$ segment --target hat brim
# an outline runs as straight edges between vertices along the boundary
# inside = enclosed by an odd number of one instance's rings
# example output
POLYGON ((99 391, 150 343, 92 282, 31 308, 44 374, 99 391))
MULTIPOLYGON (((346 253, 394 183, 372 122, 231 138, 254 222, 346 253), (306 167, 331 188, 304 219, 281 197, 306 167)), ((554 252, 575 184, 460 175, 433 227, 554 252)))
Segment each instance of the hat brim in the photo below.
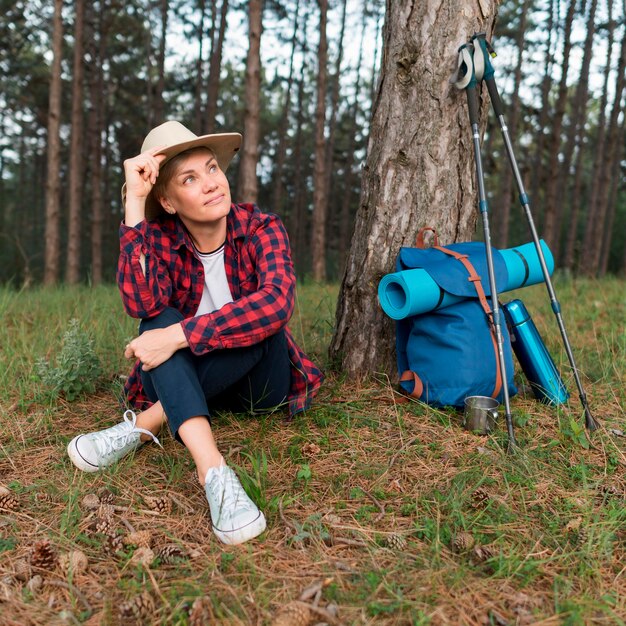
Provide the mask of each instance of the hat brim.
MULTIPOLYGON (((192 140, 169 146, 156 154, 164 154, 165 158, 160 164, 161 168, 169 161, 176 156, 186 151, 197 148, 206 148, 212 151, 216 159, 221 170, 225 172, 233 158, 239 150, 242 140, 242 135, 239 133, 220 133, 200 136, 192 140)), ((146 197, 145 216, 146 220, 154 219, 164 212, 163 207, 154 196, 152 192, 146 197)), ((124 201, 126 184, 122 188, 122 195, 124 201)))

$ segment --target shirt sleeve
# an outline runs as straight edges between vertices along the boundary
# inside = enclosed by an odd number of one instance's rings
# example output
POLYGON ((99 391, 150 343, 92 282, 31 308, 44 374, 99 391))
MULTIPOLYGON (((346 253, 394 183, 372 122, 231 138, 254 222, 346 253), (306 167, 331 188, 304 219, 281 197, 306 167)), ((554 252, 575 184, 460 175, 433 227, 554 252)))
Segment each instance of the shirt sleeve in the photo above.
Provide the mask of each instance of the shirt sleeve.
POLYGON ((120 254, 118 262, 117 279, 125 310, 131 317, 140 318, 151 317, 161 312, 168 304, 172 290, 171 278, 164 261, 161 257, 165 251, 158 252, 159 245, 154 233, 150 232, 148 222, 144 220, 134 227, 129 227, 122 223, 120 227, 120 254), (142 268, 141 261, 142 254, 145 259, 145 276, 142 268))
POLYGON ((282 223, 278 217, 268 215, 263 222, 244 244, 255 267, 258 289, 252 293, 226 304, 217 311, 184 320, 181 324, 192 352, 196 354, 203 354, 216 349, 242 347, 255 344, 274 334, 286 325, 293 312, 294 306, 295 274, 291 257, 287 234, 282 223))

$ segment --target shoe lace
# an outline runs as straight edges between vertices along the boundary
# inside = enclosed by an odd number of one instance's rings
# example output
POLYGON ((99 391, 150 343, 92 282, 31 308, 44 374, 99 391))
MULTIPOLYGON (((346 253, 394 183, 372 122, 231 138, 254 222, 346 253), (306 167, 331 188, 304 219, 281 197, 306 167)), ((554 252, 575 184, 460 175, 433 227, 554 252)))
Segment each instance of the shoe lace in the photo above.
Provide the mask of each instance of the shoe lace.
POLYGON ((126 410, 123 415, 123 422, 115 427, 113 431, 96 439, 102 454, 109 454, 115 451, 120 450, 128 444, 130 437, 136 433, 148 435, 158 445, 163 448, 158 439, 151 431, 136 426, 137 416, 133 410, 126 410))
POLYGON ((231 469, 227 467, 225 471, 215 472, 212 479, 209 483, 210 488, 216 500, 219 504, 220 516, 222 511, 232 511, 236 507, 240 510, 247 510, 253 508, 255 505, 247 496, 245 491, 231 469))

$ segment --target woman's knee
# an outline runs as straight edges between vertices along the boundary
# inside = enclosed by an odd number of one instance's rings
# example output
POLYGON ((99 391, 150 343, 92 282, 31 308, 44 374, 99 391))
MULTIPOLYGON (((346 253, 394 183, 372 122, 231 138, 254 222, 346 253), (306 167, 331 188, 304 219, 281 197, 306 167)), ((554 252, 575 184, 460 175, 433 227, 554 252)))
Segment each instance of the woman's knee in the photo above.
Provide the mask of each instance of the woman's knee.
POLYGON ((171 307, 167 307, 160 313, 153 317, 140 320, 139 332, 141 333, 147 330, 151 330, 166 327, 179 322, 184 319, 183 315, 176 309, 171 307))

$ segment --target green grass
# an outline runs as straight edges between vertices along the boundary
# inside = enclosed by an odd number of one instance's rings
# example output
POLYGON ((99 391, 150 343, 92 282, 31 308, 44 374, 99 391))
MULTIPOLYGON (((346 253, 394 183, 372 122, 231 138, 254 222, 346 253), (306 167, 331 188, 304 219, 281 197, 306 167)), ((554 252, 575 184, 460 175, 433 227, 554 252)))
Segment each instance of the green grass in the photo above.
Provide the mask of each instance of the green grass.
MULTIPOLYGON (((147 590, 155 603, 147 624, 187 624, 194 600, 202 598, 206 620, 230 624, 270 623, 279 610, 316 584, 320 609, 337 608, 337 620, 344 624, 623 624, 626 620, 626 502, 624 414, 626 395, 625 282, 617 280, 566 280, 558 276, 555 284, 590 406, 603 427, 589 438, 582 427, 582 411, 545 288, 536 286, 502 298, 522 297, 562 373, 571 394, 569 404, 556 410, 521 394, 511 399, 519 447, 515 454, 506 454, 506 434, 501 427, 490 437, 473 436, 461 428, 461 415, 406 401, 376 381, 347 382, 331 371, 314 408, 285 425, 278 415, 254 418, 227 414, 215 418, 216 437, 224 455, 268 516, 268 530, 257 540, 239 547, 221 547, 211 533, 206 503, 187 452, 164 433, 164 451, 149 445, 104 473, 86 474, 74 470, 63 448, 75 433, 110 425, 119 419, 120 376, 129 370, 121 349, 135 333, 137 322, 125 316, 115 287, 39 289, 21 292, 0 288, 0 482, 20 503, 15 511, 0 511, 0 614, 7 623, 56 624, 66 610, 79 622, 115 624, 120 604, 147 590), (38 358, 55 359, 72 317, 91 338, 102 369, 96 390, 72 401, 49 394, 35 374, 38 358), (132 562, 137 546, 125 545, 116 555, 107 551, 103 536, 89 529, 96 513, 84 508, 83 497, 106 490, 113 494, 113 532, 126 537, 131 529, 151 531, 153 552, 172 542, 186 550, 183 559, 169 564, 157 558, 148 569, 132 562), (20 560, 28 560, 33 544, 47 538, 58 555, 80 549, 89 559, 88 571, 69 575, 59 568, 45 576, 40 590, 14 575, 20 560), (173 509, 159 515, 146 506, 146 497, 165 495, 173 509), (462 547, 458 539, 469 536, 474 546, 462 547), (395 548, 391 538, 399 536, 406 546, 395 548)), ((301 286, 291 329, 316 362, 328 367, 327 347, 332 333, 337 286, 301 286)))

